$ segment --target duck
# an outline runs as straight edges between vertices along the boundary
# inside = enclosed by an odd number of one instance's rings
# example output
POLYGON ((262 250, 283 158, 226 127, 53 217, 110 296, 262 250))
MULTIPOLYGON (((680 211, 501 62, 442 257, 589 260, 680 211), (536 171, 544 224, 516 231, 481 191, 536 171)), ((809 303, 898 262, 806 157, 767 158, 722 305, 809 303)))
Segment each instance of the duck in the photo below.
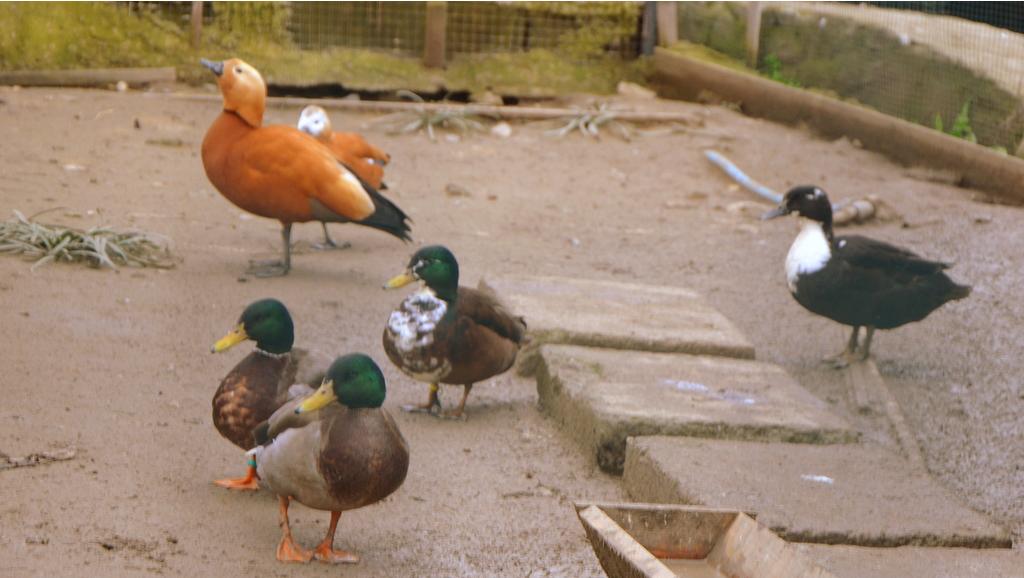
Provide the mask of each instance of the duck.
MULTIPOLYGON (((377 190, 383 190, 387 188, 383 180, 384 168, 390 161, 390 155, 369 143, 359 134, 352 132, 334 132, 330 119, 323 107, 310 105, 302 109, 297 125, 298 129, 312 136, 331 149, 336 159, 365 182, 377 190)), ((327 222, 322 222, 324 237, 323 248, 341 248, 348 245, 338 245, 331 238, 327 229, 327 222)))
POLYGON ((799 215, 801 228, 786 257, 785 269, 788 288, 797 302, 811 312, 852 328, 852 333, 843 352, 826 360, 840 368, 868 359, 875 330, 888 330, 922 320, 945 303, 966 298, 971 292, 971 287, 954 282, 945 272, 951 264, 926 259, 906 249, 859 235, 834 236, 832 224, 832 207, 826 192, 818 186, 802 185, 788 191, 777 208, 763 215, 764 220, 791 214, 799 215), (860 328, 865 328, 864 342, 859 343, 860 328))
MULTIPOLYGON (((256 342, 253 351, 239 362, 222 380, 212 399, 213 424, 221 436, 245 451, 255 447, 253 431, 291 397, 304 393, 304 389, 320 384, 330 362, 314 352, 294 347, 294 323, 284 303, 272 298, 256 300, 244 309, 235 327, 211 347, 212 353, 221 353, 247 340, 256 342)), ((215 484, 228 489, 256 491, 259 487, 255 463, 250 460, 244 477, 215 480, 215 484)))
POLYGON ((234 58, 223 61, 200 60, 215 75, 223 100, 223 110, 206 132, 201 149, 202 162, 208 179, 225 198, 248 213, 279 220, 282 226, 283 259, 253 264, 247 272, 258 277, 286 276, 291 268, 291 230, 293 224, 313 221, 328 222, 350 222, 382 230, 404 241, 411 241, 408 216, 396 205, 334 158, 329 148, 295 127, 279 125, 263 126, 267 86, 258 71, 241 59, 234 58))
POLYGON ((308 562, 311 558, 330 563, 358 563, 358 554, 334 548, 335 533, 342 512, 374 504, 395 492, 404 483, 409 465, 409 446, 392 417, 382 406, 386 396, 386 383, 380 367, 365 353, 354 353, 335 358, 318 389, 286 403, 258 428, 256 438, 259 444, 249 452, 256 463, 259 477, 279 499, 279 513, 282 536, 277 549, 277 559, 286 562, 308 562), (314 550, 308 551, 296 544, 291 533, 288 511, 292 499, 313 509, 332 512, 326 536, 314 550))
POLYGON ((420 290, 411 294, 391 313, 383 333, 383 347, 390 361, 409 377, 429 384, 429 395, 426 404, 402 407, 406 411, 434 413, 435 407, 440 417, 463 419, 467 399, 474 384, 505 372, 514 364, 519 350, 526 343, 526 320, 509 311, 484 281, 475 289, 459 286, 459 265, 453 253, 441 244, 422 247, 412 255, 405 271, 386 282, 385 289, 400 288, 417 281, 423 282, 420 290), (440 412, 439 383, 464 386, 462 398, 454 412, 440 412))

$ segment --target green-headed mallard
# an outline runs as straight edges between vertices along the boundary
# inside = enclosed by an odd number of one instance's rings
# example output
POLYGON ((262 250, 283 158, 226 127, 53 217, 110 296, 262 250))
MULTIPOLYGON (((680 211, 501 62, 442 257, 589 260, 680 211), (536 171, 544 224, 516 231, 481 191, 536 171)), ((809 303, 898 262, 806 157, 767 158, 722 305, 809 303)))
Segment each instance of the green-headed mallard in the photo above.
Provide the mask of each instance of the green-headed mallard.
MULTIPOLYGON (((253 352, 239 362, 222 381, 212 400, 213 423, 222 436, 244 450, 254 447, 253 430, 290 398, 289 389, 296 382, 318 386, 327 366, 325 361, 302 349, 293 349, 294 333, 293 321, 287 309, 279 300, 263 299, 252 303, 243 312, 236 327, 213 346, 212 352, 222 352, 248 339, 257 342, 253 352)), ((256 468, 250 460, 247 476, 241 478, 217 480, 215 484, 231 489, 257 490, 256 468)))
POLYGON ((406 407, 407 411, 430 411, 435 406, 440 407, 438 383, 464 385, 463 396, 458 408, 446 416, 461 418, 472 384, 502 373, 512 366, 525 337, 526 325, 523 319, 509 312, 482 281, 477 290, 459 286, 459 267, 454 255, 445 247, 437 245, 422 248, 413 255, 404 273, 386 282, 385 288, 400 288, 418 279, 426 286, 406 299, 391 315, 383 334, 383 345, 389 359, 407 375, 430 384, 429 397, 426 404, 406 407))
POLYGON ((283 533, 277 552, 277 560, 306 562, 312 557, 326 562, 343 563, 358 563, 359 556, 333 548, 335 530, 342 511, 359 508, 380 501, 400 487, 406 476, 409 460, 408 446, 392 417, 381 407, 386 395, 385 379, 378 365, 367 355, 357 353, 338 357, 330 367, 320 388, 307 396, 291 400, 280 408, 255 432, 259 445, 250 452, 255 459, 260 477, 280 499, 280 523, 283 533), (331 521, 325 538, 311 553, 294 544, 288 520, 288 506, 292 498, 311 508, 331 511, 331 521))

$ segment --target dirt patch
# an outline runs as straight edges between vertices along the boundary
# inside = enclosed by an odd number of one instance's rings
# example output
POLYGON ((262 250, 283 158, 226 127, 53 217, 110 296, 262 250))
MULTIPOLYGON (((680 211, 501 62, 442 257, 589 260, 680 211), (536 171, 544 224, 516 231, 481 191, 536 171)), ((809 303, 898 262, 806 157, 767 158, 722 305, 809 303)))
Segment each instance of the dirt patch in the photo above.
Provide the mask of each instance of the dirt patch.
MULTIPOLYGON (((215 478, 241 474, 244 462, 238 450, 217 435, 210 421, 210 399, 220 379, 244 353, 210 356, 208 349, 236 320, 245 303, 272 295, 288 304, 296 320, 297 344, 335 353, 363 350, 383 362, 380 331, 402 294, 380 291, 381 283, 403 268, 413 248, 366 228, 333 225, 334 239, 354 243, 349 251, 295 254, 289 278, 237 282, 249 259, 278 256, 279 224, 243 214, 215 192, 202 171, 198 146, 219 105, 172 100, 158 94, 46 90, 0 91, 0 213, 68 207, 47 216, 80 227, 104 223, 167 234, 183 262, 173 271, 122 269, 119 273, 51 263, 30 274, 28 262, 0 257, 4 401, 0 409, 0 437, 9 456, 72 445, 80 450, 75 460, 0 472, 0 563, 12 576, 59 575, 71 568, 112 577, 159 571, 166 575, 324 575, 337 569, 282 566, 273 559, 279 533, 273 496, 231 494, 208 483, 215 478), (165 562, 127 562, 97 543, 114 537, 159 544, 165 562), (146 143, 179 138, 181 147, 146 143)), ((844 345, 846 329, 802 310, 787 293, 782 265, 795 228, 726 210, 731 203, 752 200, 703 159, 702 149, 715 146, 760 181, 778 190, 808 181, 821 185, 838 199, 875 192, 905 216, 910 226, 870 225, 857 231, 907 246, 930 257, 956 261, 952 277, 975 286, 971 298, 945 307, 921 323, 876 336, 874 351, 937 478, 972 506, 1019 530, 1024 528, 1024 444, 1024 392, 1021 388, 1024 305, 1017 297, 1024 278, 1024 214, 1019 209, 971 202, 972 192, 931 180, 841 140, 827 143, 803 132, 700 104, 662 103, 662 107, 699 113, 716 133, 685 131, 624 140, 544 137, 542 128, 513 124, 511 138, 476 136, 456 141, 390 136, 367 125, 373 117, 333 113, 336 128, 360 130, 391 153, 389 196, 412 216, 417 242, 444 242, 458 255, 465 284, 493 275, 560 275, 687 287, 700 292, 751 340, 760 360, 780 364, 870 438, 885 437, 885 421, 849 411, 844 382, 816 362, 844 345), (455 181, 474 195, 450 198, 443 189, 455 181)), ((387 403, 411 445, 412 461, 406 484, 384 503, 343 515, 336 544, 363 554, 363 564, 345 570, 346 576, 600 576, 600 571, 571 505, 573 499, 623 500, 618 480, 598 472, 574 444, 537 410, 536 384, 511 373, 473 388, 465 424, 401 414, 398 405, 422 401, 427 391, 383 361, 389 388, 387 403)), ((296 506, 292 520, 297 540, 312 546, 327 528, 328 515, 296 506)), ((293 124, 300 109, 271 109, 269 122, 293 124)), ((319 226, 303 225, 292 233, 296 241, 319 241, 319 226)), ((444 388, 443 402, 455 403, 460 390, 444 388)))

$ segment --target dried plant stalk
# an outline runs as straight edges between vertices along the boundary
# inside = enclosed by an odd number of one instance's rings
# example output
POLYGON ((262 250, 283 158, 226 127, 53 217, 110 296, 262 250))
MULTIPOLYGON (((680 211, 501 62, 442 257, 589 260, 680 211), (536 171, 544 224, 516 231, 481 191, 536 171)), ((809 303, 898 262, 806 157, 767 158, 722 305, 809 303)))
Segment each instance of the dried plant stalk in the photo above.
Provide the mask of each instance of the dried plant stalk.
POLYGON ((32 269, 52 261, 83 262, 92 267, 109 267, 115 269, 119 266, 139 267, 172 268, 176 262, 169 251, 169 240, 163 236, 137 231, 117 231, 108 227, 95 227, 85 230, 39 223, 33 220, 35 216, 27 218, 19 211, 13 210, 14 218, 0 223, 0 253, 20 254, 33 261, 32 269))

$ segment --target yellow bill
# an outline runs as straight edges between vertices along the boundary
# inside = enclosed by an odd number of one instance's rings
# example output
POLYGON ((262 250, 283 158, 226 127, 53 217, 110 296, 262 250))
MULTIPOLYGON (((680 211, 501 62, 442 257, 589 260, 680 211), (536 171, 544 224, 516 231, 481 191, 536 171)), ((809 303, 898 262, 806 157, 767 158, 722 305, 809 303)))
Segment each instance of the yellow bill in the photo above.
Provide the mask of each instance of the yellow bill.
POLYGON ((396 276, 387 281, 383 288, 390 289, 400 288, 407 285, 417 280, 415 276, 407 270, 406 272, 396 276))
POLYGON ((325 380, 318 390, 304 400, 295 410, 296 414, 309 412, 321 409, 337 399, 333 389, 333 380, 325 380))
POLYGON ((222 352, 248 339, 248 336, 244 328, 244 324, 239 323, 237 327, 219 340, 214 344, 211 351, 214 353, 222 352))

